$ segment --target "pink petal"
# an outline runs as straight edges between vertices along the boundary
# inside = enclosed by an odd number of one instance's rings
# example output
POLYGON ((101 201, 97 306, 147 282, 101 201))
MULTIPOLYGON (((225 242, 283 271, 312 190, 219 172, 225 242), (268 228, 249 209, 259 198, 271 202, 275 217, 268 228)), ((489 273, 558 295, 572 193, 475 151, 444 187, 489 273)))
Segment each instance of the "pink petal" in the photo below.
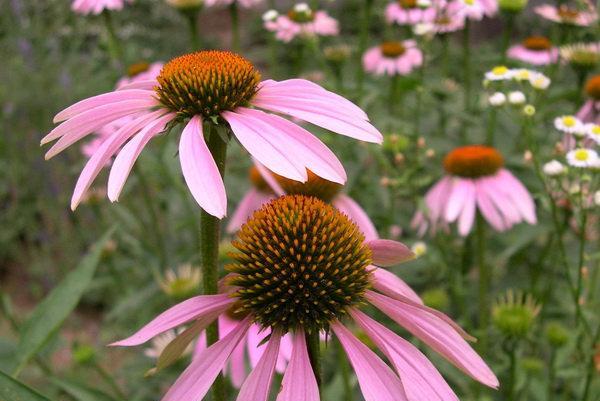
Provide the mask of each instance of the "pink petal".
POLYGON ((273 127, 281 135, 285 137, 289 144, 289 149, 294 151, 303 159, 305 167, 317 175, 330 181, 341 184, 345 183, 347 178, 344 168, 333 152, 316 137, 305 129, 281 117, 256 110, 244 108, 239 108, 238 113, 255 118, 273 127))
POLYGON ((488 196, 487 191, 483 182, 481 183, 478 182, 477 197, 477 205, 482 215, 491 226, 497 231, 503 231, 507 229, 509 224, 505 223, 503 216, 499 212, 494 204, 499 200, 494 198, 494 196, 488 196))
POLYGON ((535 204, 531 196, 523 184, 506 169, 502 169, 497 173, 502 180, 502 187, 513 200, 514 204, 521 213, 524 219, 530 224, 536 224, 537 221, 535 211, 535 204))
POLYGON ((271 171, 268 170, 265 166, 258 162, 259 161, 254 160, 254 164, 259 172, 261 176, 269 186, 272 191, 278 196, 285 195, 285 192, 281 186, 273 175, 271 171))
POLYGON ((154 90, 155 87, 158 86, 158 82, 154 79, 150 79, 152 80, 147 80, 132 82, 123 85, 116 89, 118 91, 129 90, 133 89, 154 90))
POLYGON ((408 298, 417 303, 423 304, 423 302, 410 286, 393 273, 384 269, 378 268, 373 266, 372 272, 374 279, 373 285, 376 290, 395 299, 408 298))
POLYGON ((213 344, 198 356, 187 368, 172 386, 162 400, 163 401, 201 400, 207 393, 215 379, 222 370, 234 349, 243 338, 251 322, 248 316, 233 330, 224 338, 213 344))
POLYGON ((412 401, 458 401, 457 397, 431 362, 414 346, 384 326, 358 310, 351 309, 350 314, 354 320, 385 355, 392 364, 399 375, 408 399, 412 401))
POLYGON ((337 321, 330 325, 343 347, 356 373, 363 396, 366 401, 403 401, 407 400, 404 389, 400 380, 394 373, 377 355, 361 342, 347 329, 337 321))
POLYGON ((124 126, 105 140, 89 159, 79 177, 71 200, 71 209, 75 210, 88 189, 101 170, 118 149, 134 134, 153 120, 160 117, 164 111, 161 110, 142 115, 124 126))
POLYGON ((235 301, 226 294, 220 294, 218 295, 204 295, 193 297, 170 308, 158 316, 133 335, 126 339, 110 344, 112 346, 135 346, 143 343, 155 336, 189 321, 193 319, 208 317, 214 319, 225 310, 235 301))
POLYGON ((453 222, 458 218, 464 207, 466 199, 473 191, 473 184, 470 179, 454 178, 454 184, 449 194, 445 195, 449 197, 445 214, 445 219, 449 222, 453 222))
POLYGON ((115 159, 109 175, 107 195, 112 202, 117 201, 121 191, 130 172, 135 162, 143 149, 150 140, 165 129, 167 123, 171 121, 175 116, 172 112, 157 119, 150 123, 145 127, 128 142, 118 154, 115 159))
POLYGON ((334 206, 340 211, 348 216, 353 221, 357 224, 365 237, 366 240, 376 239, 379 237, 376 228, 366 213, 359 204, 347 195, 342 194, 337 196, 333 201, 334 206))
POLYGON ((465 186, 467 189, 465 194, 464 203, 463 207, 458 220, 458 231, 460 235, 465 236, 470 232, 473 225, 474 220, 476 212, 476 187, 474 182, 470 180, 470 185, 465 186))
POLYGON ((225 118, 230 125, 235 136, 251 155, 273 172, 291 179, 303 182, 307 181, 307 174, 305 166, 294 151, 283 142, 279 131, 273 132, 273 128, 263 123, 258 123, 256 119, 245 115, 227 111, 222 113, 222 117, 225 118))
POLYGON ((320 401, 319 391, 308 353, 304 332, 300 329, 293 334, 293 349, 291 359, 285 372, 281 386, 281 391, 278 395, 276 401, 320 401))
POLYGON ((227 233, 231 234, 237 232, 243 224, 245 224, 249 217, 265 203, 274 198, 272 195, 261 192, 255 189, 250 189, 243 197, 230 219, 226 229, 227 233))
POLYGON ((275 370, 275 366, 278 358, 281 334, 275 330, 271 335, 264 353, 256 366, 252 371, 242 386, 236 400, 239 401, 267 401, 271 384, 275 370))
POLYGON ((495 388, 499 385, 497 378, 487 365, 467 343, 452 325, 438 316, 425 309, 421 306, 398 301, 368 290, 366 298, 375 306, 399 324, 405 328, 470 376, 488 386, 495 388))
MULTIPOLYGON (((232 353, 230 357, 228 365, 224 369, 223 373, 229 377, 233 386, 238 389, 241 387, 246 377, 245 345, 242 341, 236 347, 232 353)), ((224 337, 223 335, 220 337, 224 337)))
POLYGON ((414 259, 415 257, 414 253, 405 245, 396 241, 384 239, 374 239, 365 243, 372 251, 373 264, 380 266, 387 267, 402 263, 414 259))
POLYGON ((153 91, 135 89, 137 90, 125 90, 109 92, 82 100, 72 105, 58 113, 53 120, 54 123, 62 122, 91 109, 101 106, 128 100, 146 100, 153 97, 154 93, 153 91))
POLYGON ((198 116, 194 116, 188 123, 184 129, 181 136, 179 146, 179 156, 183 175, 188 187, 197 203, 208 213, 218 218, 224 217, 227 212, 227 201, 225 189, 222 177, 210 151, 207 146, 204 140, 202 128, 202 119, 198 116))

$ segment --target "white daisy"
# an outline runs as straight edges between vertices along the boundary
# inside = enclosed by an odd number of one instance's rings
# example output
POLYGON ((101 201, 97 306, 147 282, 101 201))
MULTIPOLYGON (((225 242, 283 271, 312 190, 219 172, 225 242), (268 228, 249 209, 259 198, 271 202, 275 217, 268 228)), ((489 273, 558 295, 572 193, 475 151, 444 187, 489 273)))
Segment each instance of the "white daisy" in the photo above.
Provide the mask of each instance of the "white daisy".
POLYGON ((600 145, 600 125, 592 123, 589 123, 585 125, 585 131, 588 137, 592 139, 595 143, 600 145))
POLYGON ((424 242, 421 241, 414 243, 411 248, 411 251, 417 256, 415 257, 419 257, 423 255, 427 252, 427 246, 424 242))
POLYGON ((270 9, 263 14, 262 17, 263 22, 265 22, 274 21, 279 15, 278 11, 273 9, 270 9))
POLYGON ((528 79, 530 84, 534 89, 541 90, 545 90, 550 86, 551 82, 550 78, 549 78, 543 74, 538 72, 533 73, 535 74, 530 74, 530 78, 528 79))
POLYGON ((499 81, 510 80, 513 76, 513 70, 512 70, 505 66, 496 66, 491 70, 485 73, 485 78, 490 81, 499 81))
POLYGON ((568 152, 566 156, 569 165, 576 167, 584 168, 593 167, 597 167, 600 162, 597 152, 593 150, 584 148, 578 148, 568 152))
POLYGON ((555 118, 554 123, 555 128, 560 131, 566 133, 572 134, 577 136, 581 136, 585 134, 584 128, 585 128, 584 124, 576 117, 571 115, 566 115, 555 118))
POLYGON ((545 163, 543 167, 543 172, 547 175, 552 177, 556 176, 561 175, 566 171, 566 167, 562 163, 557 160, 552 160, 552 161, 545 163))
POLYGON ((526 98, 524 93, 520 91, 513 91, 508 94, 508 102, 514 105, 520 105, 525 103, 526 102, 526 98))
POLYGON ((504 93, 500 92, 495 92, 495 93, 491 95, 488 99, 489 104, 496 107, 502 106, 506 101, 506 96, 504 93))
POLYGON ((512 76, 512 78, 516 80, 517 81, 528 81, 538 73, 535 71, 523 68, 519 68, 517 69, 513 69, 511 70, 512 76))

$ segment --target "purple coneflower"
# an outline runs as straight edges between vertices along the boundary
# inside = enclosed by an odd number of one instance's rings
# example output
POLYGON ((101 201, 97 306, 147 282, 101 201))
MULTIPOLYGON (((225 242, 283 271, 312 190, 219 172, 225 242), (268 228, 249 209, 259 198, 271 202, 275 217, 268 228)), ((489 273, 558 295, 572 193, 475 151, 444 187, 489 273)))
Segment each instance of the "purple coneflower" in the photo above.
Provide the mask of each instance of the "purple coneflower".
POLYGON ((267 30, 275 33, 275 37, 282 42, 289 42, 298 37, 325 36, 337 36, 339 33, 339 25, 338 21, 330 16, 326 11, 318 10, 313 10, 305 3, 299 3, 286 14, 276 16, 272 19, 266 19, 264 25, 267 30))
POLYGON ((317 351, 310 345, 321 331, 334 334, 340 342, 356 373, 365 401, 429 400, 434 401, 457 400, 456 396, 429 360, 414 346, 359 309, 371 304, 432 348, 465 373, 484 384, 496 388, 499 380, 465 340, 468 336, 447 316, 422 304, 419 298, 394 285, 388 278, 394 275, 376 266, 389 266, 414 258, 412 252, 400 243, 388 240, 365 241, 360 229, 342 213, 317 198, 289 194, 270 202, 254 214, 242 228, 233 244, 237 251, 231 255, 235 262, 227 267, 231 274, 226 279, 227 293, 194 297, 164 312, 132 336, 112 345, 131 346, 142 344, 159 334, 190 321, 198 328, 205 327, 221 315, 231 312, 239 316, 239 323, 229 334, 198 355, 164 396, 163 401, 198 400, 203 398, 239 343, 246 337, 250 327, 255 323, 271 333, 264 336, 265 350, 256 366, 245 380, 237 397, 237 401, 264 401, 268 399, 283 335, 289 333, 292 338, 292 352, 277 399, 281 401, 319 401, 319 392, 309 353, 317 351), (346 326, 352 322, 363 330, 388 360, 392 368, 356 337, 346 326))
POLYGON ((363 68, 368 72, 377 75, 386 75, 390 76, 399 75, 406 75, 408 74, 423 63, 423 55, 420 49, 416 47, 416 43, 411 40, 401 42, 393 41, 385 42, 366 51, 363 57, 363 68))
POLYGON ((543 36, 531 36, 522 41, 521 43, 510 47, 507 52, 508 57, 532 65, 540 66, 552 64, 557 62, 559 58, 559 49, 553 46, 550 40, 543 36))
POLYGON ((369 122, 365 113, 351 102, 309 81, 298 79, 281 81, 261 80, 260 74, 248 60, 234 53, 222 51, 202 51, 175 58, 167 63, 156 78, 129 84, 117 90, 80 101, 57 114, 54 121, 62 123, 42 139, 42 144, 58 140, 45 155, 48 160, 92 132, 114 121, 127 116, 136 116, 133 120, 106 139, 85 166, 78 180, 70 206, 76 208, 84 194, 107 161, 116 154, 108 182, 108 196, 111 201, 116 201, 135 162, 143 149, 152 138, 180 123, 185 125, 179 143, 179 156, 185 181, 197 202, 207 213, 220 218, 226 215, 227 200, 221 175, 204 138, 203 126, 216 131, 219 127, 227 127, 246 150, 258 161, 276 173, 291 179, 304 181, 308 179, 307 168, 316 174, 334 182, 345 183, 346 177, 345 170, 335 156, 319 139, 303 128, 277 115, 263 111, 286 114, 353 138, 378 143, 382 142, 382 135, 369 122))
POLYGON ((71 9, 76 13, 84 15, 92 14, 97 15, 101 13, 106 10, 112 10, 114 11, 123 9, 125 3, 132 3, 134 0, 74 0, 71 5, 71 9))

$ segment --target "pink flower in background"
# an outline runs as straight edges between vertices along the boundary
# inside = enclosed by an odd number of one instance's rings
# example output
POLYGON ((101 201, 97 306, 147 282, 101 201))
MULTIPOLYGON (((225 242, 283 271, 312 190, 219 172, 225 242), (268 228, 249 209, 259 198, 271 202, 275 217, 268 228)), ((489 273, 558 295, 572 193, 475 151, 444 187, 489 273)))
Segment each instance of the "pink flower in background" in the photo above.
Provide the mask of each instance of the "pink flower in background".
POLYGON ((213 382, 229 361, 236 347, 246 339, 253 323, 271 332, 260 333, 266 343, 259 361, 243 383, 237 397, 237 401, 264 401, 268 400, 284 334, 291 336, 292 350, 277 399, 281 401, 318 401, 319 393, 308 352, 306 335, 314 336, 322 330, 330 332, 338 338, 356 374, 365 401, 396 400, 421 400, 436 401, 457 400, 456 396, 434 366, 418 348, 360 310, 363 304, 369 303, 378 309, 471 377, 495 389, 499 384, 493 372, 466 342, 469 336, 444 314, 425 306, 410 288, 397 285, 397 277, 379 266, 390 266, 413 258, 414 254, 403 244, 388 240, 373 240, 365 242, 359 228, 335 208, 314 197, 288 195, 274 200, 257 211, 242 228, 233 244, 237 251, 230 256, 236 261, 227 267, 231 273, 224 282, 232 289, 230 294, 197 296, 168 309, 129 338, 112 344, 116 346, 134 346, 142 344, 161 333, 188 322, 203 328, 234 307, 243 317, 226 336, 197 355, 165 395, 162 401, 201 400, 206 395, 213 382), (389 362, 390 366, 341 323, 341 317, 358 325, 389 362), (267 231, 271 235, 256 235, 267 231))
POLYGON ((437 14, 436 7, 432 4, 427 7, 422 7, 419 5, 417 0, 398 0, 390 3, 386 6, 385 13, 386 20, 389 24, 408 25, 415 25, 421 23, 426 23, 433 22, 437 14))
POLYGON ((496 0, 453 0, 446 5, 447 10, 447 14, 453 18, 476 20, 480 20, 484 17, 492 17, 496 15, 498 11, 498 5, 496 0))
POLYGON ((414 69, 422 64, 423 60, 423 56, 421 50, 416 47, 416 43, 411 40, 400 42, 385 42, 380 45, 367 50, 363 56, 363 67, 368 72, 377 75, 407 75, 414 69))
POLYGON ((304 3, 300 3, 285 15, 279 15, 272 19, 267 19, 264 23, 265 28, 270 31, 275 33, 275 37, 279 40, 285 42, 289 42, 299 36, 337 36, 339 33, 339 24, 337 20, 329 16, 326 11, 313 11, 304 3))
POLYGON ((534 12, 543 18, 555 22, 569 25, 584 26, 589 26, 597 20, 598 16, 596 10, 590 6, 588 10, 581 10, 564 4, 558 7, 547 4, 534 7, 534 12))
POLYGON ((107 194, 111 201, 116 201, 136 160, 149 141, 175 124, 185 123, 179 143, 179 157, 184 178, 194 198, 205 211, 220 218, 226 215, 227 201, 223 181, 203 136, 203 122, 218 116, 228 123, 235 137, 257 161, 278 174, 294 180, 304 181, 308 179, 307 168, 316 174, 333 182, 344 183, 346 179, 345 171, 336 157, 319 139, 303 128, 275 114, 286 114, 353 138, 378 143, 382 142, 382 134, 369 123, 367 115, 353 103, 307 80, 293 79, 279 82, 271 80, 262 81, 259 73, 250 62, 237 54, 221 51, 202 51, 175 58, 166 64, 157 78, 126 85, 115 91, 82 100, 57 114, 54 121, 63 122, 42 139, 42 144, 58 140, 45 155, 47 159, 55 156, 79 140, 109 123, 128 116, 136 117, 104 141, 85 166, 78 180, 70 206, 76 208, 84 194, 107 161, 116 154, 109 177, 107 194))
POLYGON ((148 63, 142 62, 131 65, 128 69, 127 75, 123 77, 117 82, 116 89, 122 88, 128 85, 149 80, 155 80, 160 73, 164 65, 164 62, 158 62, 148 63))
POLYGON ((522 183, 503 167, 503 159, 499 152, 493 148, 478 145, 456 148, 445 157, 444 168, 448 174, 432 187, 425 196, 426 212, 417 212, 413 220, 413 226, 417 228, 421 236, 430 227, 432 232, 453 222, 458 221, 458 231, 461 236, 468 235, 473 226, 477 210, 496 231, 504 231, 524 221, 530 224, 536 224, 535 204, 532 197, 522 183))
POLYGON ((449 15, 446 11, 437 16, 433 23, 432 31, 438 34, 446 34, 458 31, 464 29, 465 23, 465 17, 460 15, 449 15))
POLYGON ((526 39, 520 44, 510 47, 507 52, 508 57, 529 64, 539 66, 556 63, 559 58, 559 49, 553 46, 548 38, 541 36, 533 36, 526 39))
POLYGON ((125 3, 132 3, 134 0, 74 0, 71 5, 71 9, 75 12, 79 14, 85 15, 92 14, 97 15, 101 13, 105 10, 109 10, 114 11, 120 10, 124 7, 125 3))
POLYGON ((227 229, 228 233, 235 233, 251 217, 254 212, 276 197, 288 194, 313 196, 331 204, 350 218, 354 223, 358 225, 367 240, 379 238, 377 231, 367 214, 359 204, 350 197, 340 192, 342 188, 340 184, 326 180, 308 170, 308 180, 304 183, 288 179, 284 177, 271 172, 259 163, 255 163, 250 172, 250 180, 253 184, 253 188, 244 195, 228 224, 227 229))
POLYGON ((252 8, 259 5, 263 4, 265 0, 204 0, 204 5, 208 7, 213 6, 225 5, 229 5, 235 2, 239 5, 244 8, 252 8))
POLYGON ((584 89, 588 99, 579 110, 575 116, 584 122, 591 123, 600 124, 600 75, 596 75, 588 79, 584 89))

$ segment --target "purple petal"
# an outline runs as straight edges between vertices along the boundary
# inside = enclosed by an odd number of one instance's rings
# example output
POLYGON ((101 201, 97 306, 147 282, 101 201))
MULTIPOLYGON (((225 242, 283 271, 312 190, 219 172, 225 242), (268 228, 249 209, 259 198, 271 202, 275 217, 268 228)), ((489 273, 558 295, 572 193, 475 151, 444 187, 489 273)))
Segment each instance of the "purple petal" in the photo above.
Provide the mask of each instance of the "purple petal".
POLYGON ((355 223, 356 223, 367 240, 377 239, 379 237, 376 228, 366 213, 359 204, 347 195, 341 194, 336 197, 333 201, 334 206, 340 211, 348 216, 355 223))
POLYGON ((308 353, 304 332, 300 329, 293 334, 293 346, 292 355, 287 368, 285 372, 281 386, 281 391, 278 395, 276 401, 320 401, 319 391, 308 353))
POLYGON ((374 279, 373 285, 376 290, 392 298, 397 299, 408 298, 416 303, 423 304, 423 302, 411 287, 393 273, 384 269, 378 268, 373 266, 372 272, 374 279))
POLYGON ((376 239, 365 242, 372 252, 373 264, 380 266, 387 267, 395 265, 414 259, 416 255, 405 245, 396 241, 384 239, 376 239))
POLYGON ((237 232, 241 227, 252 215, 256 211, 265 203, 273 199, 272 195, 261 192, 255 189, 250 189, 244 196, 231 217, 226 228, 227 233, 231 234, 237 232))
POLYGON ((242 386, 236 400, 239 401, 267 401, 271 384, 275 370, 275 366, 277 362, 281 337, 280 333, 276 331, 272 333, 265 350, 261 358, 248 377, 242 386))

